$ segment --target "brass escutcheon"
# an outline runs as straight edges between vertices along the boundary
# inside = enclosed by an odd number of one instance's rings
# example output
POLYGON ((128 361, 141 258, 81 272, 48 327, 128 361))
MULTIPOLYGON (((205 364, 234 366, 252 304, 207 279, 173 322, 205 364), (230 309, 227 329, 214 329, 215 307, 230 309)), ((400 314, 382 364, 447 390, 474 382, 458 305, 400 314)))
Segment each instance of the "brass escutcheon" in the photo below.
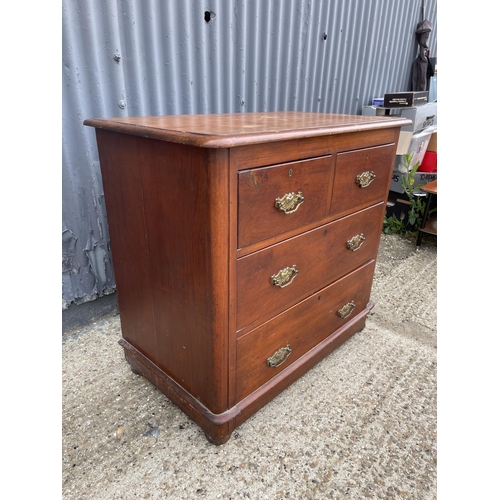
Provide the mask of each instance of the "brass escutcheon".
POLYGON ((342 308, 338 310, 338 315, 342 318, 346 318, 351 314, 355 307, 355 303, 352 301, 343 306, 342 308))
POLYGON ((300 190, 297 194, 293 192, 292 193, 288 193, 279 198, 276 198, 274 207, 282 211, 287 215, 295 212, 303 202, 304 202, 305 198, 300 190))
POLYGON ((375 173, 372 171, 366 171, 359 174, 356 177, 356 183, 360 188, 364 188, 370 185, 371 183, 376 177, 375 173))
POLYGON ((347 248, 353 251, 355 251, 361 247, 365 240, 366 239, 363 233, 356 235, 347 241, 346 244, 347 248))
POLYGON ((292 351, 292 349, 288 343, 286 346, 279 349, 270 357, 267 360, 267 365, 274 368, 279 366, 284 363, 292 351))
POLYGON ((287 267, 281 270, 276 274, 271 276, 271 283, 276 286, 283 288, 289 285, 293 280, 298 273, 299 272, 295 264, 291 267, 287 267))

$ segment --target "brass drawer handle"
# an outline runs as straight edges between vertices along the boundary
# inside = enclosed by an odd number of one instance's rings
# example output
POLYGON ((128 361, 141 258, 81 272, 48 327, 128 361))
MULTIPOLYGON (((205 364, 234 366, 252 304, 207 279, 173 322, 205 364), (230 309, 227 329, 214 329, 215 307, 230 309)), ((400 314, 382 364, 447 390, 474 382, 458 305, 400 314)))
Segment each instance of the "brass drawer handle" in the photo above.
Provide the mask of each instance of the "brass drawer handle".
POLYGON ((292 351, 292 349, 288 343, 286 346, 279 349, 270 357, 267 360, 267 365, 270 367, 275 368, 283 364, 286 360, 292 351))
POLYGON ((366 239, 363 233, 359 233, 361 234, 356 235, 350 239, 346 242, 346 245, 349 250, 354 251, 358 250, 362 245, 366 239))
POLYGON ((342 308, 338 310, 338 315, 342 318, 346 318, 351 314, 355 307, 355 303, 352 301, 343 306, 342 308))
POLYGON ((366 171, 359 174, 356 177, 356 183, 360 188, 364 188, 370 185, 371 183, 376 177, 375 173, 372 171, 366 171))
POLYGON ((304 202, 305 198, 300 190, 297 194, 293 192, 292 193, 288 193, 279 198, 276 198, 274 207, 282 211, 287 215, 295 212, 303 202, 304 202))
POLYGON ((299 272, 295 264, 291 267, 287 267, 281 270, 276 274, 271 276, 271 283, 276 286, 283 288, 289 285, 293 280, 299 272))

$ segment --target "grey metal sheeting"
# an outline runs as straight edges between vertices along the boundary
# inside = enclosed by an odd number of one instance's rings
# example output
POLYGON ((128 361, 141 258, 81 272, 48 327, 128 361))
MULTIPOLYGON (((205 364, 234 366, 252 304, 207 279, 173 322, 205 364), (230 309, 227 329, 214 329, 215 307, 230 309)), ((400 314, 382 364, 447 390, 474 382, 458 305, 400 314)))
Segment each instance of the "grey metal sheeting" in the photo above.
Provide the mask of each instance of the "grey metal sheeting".
MULTIPOLYGON (((81 124, 86 118, 104 117, 290 110, 360 114, 363 106, 387 92, 409 90, 411 65, 417 54, 415 28, 421 17, 421 2, 413 0, 308 0, 205 0, 93 1, 63 0, 63 167, 62 186, 63 306, 84 302, 114 291, 115 285, 104 198, 94 130, 81 124)), ((431 57, 437 57, 437 0, 426 2, 424 14, 434 24, 429 43, 431 57)))

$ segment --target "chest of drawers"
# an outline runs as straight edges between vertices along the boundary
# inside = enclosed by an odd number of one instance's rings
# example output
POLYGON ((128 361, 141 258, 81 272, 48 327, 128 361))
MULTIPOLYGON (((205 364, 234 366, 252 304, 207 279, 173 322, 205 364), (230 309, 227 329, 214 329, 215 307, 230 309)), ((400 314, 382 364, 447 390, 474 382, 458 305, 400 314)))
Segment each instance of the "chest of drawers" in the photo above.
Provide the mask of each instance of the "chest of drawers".
POLYGON ((233 430, 363 326, 371 308, 370 291, 400 127, 410 122, 402 118, 291 112, 254 113, 89 119, 83 123, 95 127, 103 182, 122 329, 121 345, 133 371, 146 377, 203 429, 208 440, 219 445, 229 439, 233 430))

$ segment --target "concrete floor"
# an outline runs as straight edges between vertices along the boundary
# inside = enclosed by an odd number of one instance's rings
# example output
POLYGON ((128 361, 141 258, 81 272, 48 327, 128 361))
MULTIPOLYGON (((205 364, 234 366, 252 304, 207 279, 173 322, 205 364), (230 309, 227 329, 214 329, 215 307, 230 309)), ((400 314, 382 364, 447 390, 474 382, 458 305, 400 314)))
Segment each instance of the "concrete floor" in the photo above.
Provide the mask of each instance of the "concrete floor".
POLYGON ((436 297, 437 249, 435 240, 428 238, 417 252, 414 241, 394 235, 382 235, 372 294, 375 307, 367 320, 367 326, 236 430, 228 443, 218 447, 208 443, 202 431, 145 379, 132 373, 118 344, 121 333, 119 315, 105 317, 86 327, 65 333, 62 346, 63 381, 62 386, 62 496, 65 500, 148 499, 385 499, 433 500, 437 497, 436 442, 437 301, 436 297))

